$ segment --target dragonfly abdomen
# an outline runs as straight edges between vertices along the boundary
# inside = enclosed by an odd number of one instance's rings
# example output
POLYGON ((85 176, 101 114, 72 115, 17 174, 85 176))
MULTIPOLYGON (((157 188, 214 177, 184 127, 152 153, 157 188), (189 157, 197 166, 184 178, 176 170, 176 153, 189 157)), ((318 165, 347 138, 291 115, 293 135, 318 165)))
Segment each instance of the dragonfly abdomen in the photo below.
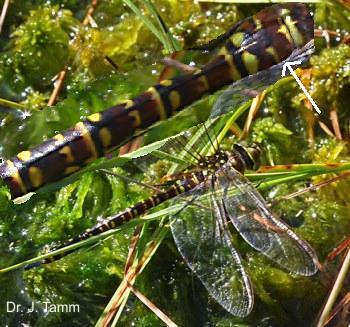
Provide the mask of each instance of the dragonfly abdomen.
POLYGON ((74 239, 69 240, 69 242, 75 242, 80 240, 85 239, 91 236, 97 235, 107 230, 115 228, 132 219, 140 216, 146 213, 150 209, 178 195, 188 191, 203 181, 204 177, 202 174, 195 173, 196 177, 188 178, 184 180, 180 180, 170 187, 165 191, 160 192, 144 200, 139 202, 120 213, 116 215, 106 219, 106 221, 102 223, 97 225, 81 234, 74 239))
POLYGON ((16 198, 41 187, 59 180, 76 172, 91 162, 116 148, 133 135, 138 128, 145 129, 158 121, 167 119, 175 113, 191 104, 208 93, 213 93, 232 80, 228 60, 223 56, 218 56, 216 60, 194 74, 163 81, 159 84, 150 88, 143 94, 133 99, 99 113, 94 113, 71 128, 57 135, 33 149, 21 152, 16 156, 0 165, 0 177, 6 182, 10 189, 12 197, 16 198))
POLYGON ((13 199, 43 186, 62 179, 78 171, 89 163, 111 151, 131 138, 137 129, 146 129, 158 121, 166 119, 201 98, 206 94, 213 93, 232 82, 266 69, 290 56, 294 49, 303 47, 313 36, 313 21, 305 6, 301 4, 285 4, 265 8, 254 16, 239 23, 234 26, 227 37, 217 56, 203 67, 194 73, 161 82, 135 98, 101 112, 92 114, 72 128, 57 135, 51 139, 30 150, 21 152, 16 156, 0 165, 0 176, 9 187, 13 199))
MULTIPOLYGON (((122 212, 114 216, 109 217, 103 222, 94 226, 75 237, 70 239, 62 245, 50 250, 53 251, 66 247, 100 234, 111 229, 113 229, 131 220, 132 219, 143 215, 150 209, 164 202, 192 189, 205 179, 204 175, 197 172, 191 177, 177 182, 165 191, 156 194, 128 208, 122 212)), ((39 265, 53 262, 62 258, 76 250, 74 249, 43 259, 38 263, 31 264, 26 266, 26 269, 30 269, 39 265)))

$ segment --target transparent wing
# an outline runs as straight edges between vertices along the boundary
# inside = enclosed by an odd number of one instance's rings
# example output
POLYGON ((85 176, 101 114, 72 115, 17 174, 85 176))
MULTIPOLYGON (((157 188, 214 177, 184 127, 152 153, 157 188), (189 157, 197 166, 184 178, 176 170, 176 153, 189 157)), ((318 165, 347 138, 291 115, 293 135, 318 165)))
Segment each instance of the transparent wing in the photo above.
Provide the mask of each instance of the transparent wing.
POLYGON ((227 164, 217 177, 217 191, 224 192, 223 199, 225 210, 228 216, 237 230, 246 242, 288 271, 301 275, 308 276, 315 274, 317 270, 318 259, 312 247, 305 241, 300 238, 291 230, 289 226, 274 216, 264 199, 245 177, 227 164))
POLYGON ((212 110, 211 117, 216 117, 233 110, 251 98, 253 92, 249 92, 252 90, 260 92, 264 90, 269 85, 273 84, 281 78, 282 69, 284 64, 289 61, 300 61, 301 64, 306 62, 314 51, 314 45, 312 40, 306 45, 300 49, 295 50, 287 59, 275 65, 270 68, 248 76, 231 84, 228 88, 227 87, 218 98, 215 103, 212 110))
MULTIPOLYGON (((183 132, 175 136, 170 137, 164 141, 156 142, 148 146, 150 150, 140 155, 134 153, 138 150, 131 154, 134 156, 133 161, 136 166, 145 172, 147 172, 150 164, 158 162, 160 160, 164 160, 172 163, 176 163, 178 166, 177 170, 181 171, 185 169, 194 161, 197 156, 196 153, 190 155, 186 151, 183 155, 179 155, 189 141, 189 136, 183 132)), ((146 148, 147 146, 143 147, 146 148)))
POLYGON ((224 308, 233 315, 243 317, 247 316, 253 308, 253 294, 250 281, 244 269, 239 255, 233 246, 230 234, 225 230, 224 225, 225 214, 221 202, 208 192, 211 188, 209 184, 211 180, 210 178, 205 182, 201 183, 197 188, 185 194, 181 198, 187 201, 188 205, 183 208, 172 220, 171 227, 175 242, 181 254, 191 269, 198 277, 204 285, 212 297, 224 308))
POLYGON ((205 153, 203 153, 203 148, 205 151, 208 147, 218 149, 216 138, 224 123, 224 120, 212 119, 198 126, 196 126, 186 131, 162 141, 146 146, 142 149, 134 151, 131 155, 134 157, 133 162, 142 170, 146 172, 149 168, 149 165, 160 160, 165 160, 177 165, 169 172, 172 174, 182 172, 190 166, 197 163, 205 153), (137 152, 143 152, 140 154, 137 152))

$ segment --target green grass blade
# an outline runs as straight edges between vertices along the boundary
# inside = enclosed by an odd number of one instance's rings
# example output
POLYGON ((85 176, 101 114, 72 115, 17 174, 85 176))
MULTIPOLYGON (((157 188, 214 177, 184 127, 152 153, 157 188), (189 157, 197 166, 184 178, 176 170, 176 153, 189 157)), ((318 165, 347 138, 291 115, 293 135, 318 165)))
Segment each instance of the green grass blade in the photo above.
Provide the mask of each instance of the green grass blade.
POLYGON ((130 0, 123 0, 124 3, 138 16, 145 25, 158 39, 164 46, 164 47, 168 48, 166 46, 167 41, 165 40, 163 35, 148 17, 144 15, 140 9, 130 0))
POLYGON ((181 47, 179 43, 171 34, 165 25, 160 15, 157 10, 152 1, 148 0, 143 0, 143 1, 145 5, 152 14, 157 22, 161 31, 162 31, 163 37, 166 44, 166 48, 169 53, 182 50, 181 49, 181 47))

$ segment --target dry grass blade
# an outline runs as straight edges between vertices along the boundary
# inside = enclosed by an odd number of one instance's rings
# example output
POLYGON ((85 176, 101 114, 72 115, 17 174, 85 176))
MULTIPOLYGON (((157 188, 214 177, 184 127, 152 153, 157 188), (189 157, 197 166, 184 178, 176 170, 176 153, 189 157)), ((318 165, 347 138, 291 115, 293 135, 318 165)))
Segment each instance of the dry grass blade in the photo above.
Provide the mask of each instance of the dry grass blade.
POLYGON ((160 319, 168 326, 173 327, 177 327, 177 325, 166 315, 148 299, 140 292, 131 285, 129 284, 128 286, 134 295, 144 304, 160 319))
POLYGON ((10 0, 9 2, 9 0, 5 0, 3 4, 3 6, 0 17, 0 34, 2 30, 2 29, 5 19, 8 9, 10 0))
MULTIPOLYGON (((301 112, 301 113, 306 124, 306 129, 308 142, 312 144, 313 142, 314 144, 314 128, 316 120, 315 121, 314 111, 311 103, 306 96, 303 102, 305 104, 304 105, 307 110, 301 112)), ((301 80, 303 84, 308 89, 310 89, 310 83, 312 74, 312 70, 310 69, 303 69, 301 72, 301 80)))
POLYGON ((165 66, 171 68, 173 68, 181 72, 188 74, 194 73, 198 68, 183 63, 171 57, 165 57, 161 59, 160 58, 160 63, 161 63, 165 66))
POLYGON ((237 139, 242 139, 242 131, 238 125, 238 124, 234 122, 230 127, 230 129, 229 129, 231 133, 237 137, 237 139))
POLYGON ((327 261, 332 261, 338 256, 347 248, 350 246, 350 236, 347 238, 339 244, 336 248, 331 251, 327 257, 327 261))
POLYGON ((88 10, 87 9, 87 13, 82 23, 84 25, 86 25, 90 23, 90 19, 92 18, 93 14, 96 9, 98 4, 98 0, 92 0, 91 4, 88 10))
POLYGON ((330 49, 331 37, 337 38, 335 37, 339 37, 339 33, 326 29, 315 29, 314 32, 314 36, 319 38, 323 38, 324 39, 326 43, 326 47, 330 49))
MULTIPOLYGON (((158 82, 162 81, 162 80, 170 78, 170 76, 172 73, 173 69, 171 66, 165 65, 160 74, 158 80, 158 82)), ((183 51, 176 51, 172 53, 167 57, 173 61, 179 61, 179 57, 180 59, 183 55, 184 54, 183 51)))
MULTIPOLYGON (((57 77, 54 89, 51 94, 48 102, 48 106, 51 106, 55 104, 64 84, 64 81, 67 75, 67 67, 61 71, 57 76, 57 77)), ((86 15, 82 23, 83 25, 87 25, 92 20, 92 16, 98 4, 98 0, 92 0, 91 5, 90 5, 86 15)))
MULTIPOLYGON (((336 306, 332 312, 331 313, 328 319, 325 323, 325 325, 326 325, 331 322, 334 318, 343 308, 349 304, 350 304, 350 292, 348 292, 343 298, 336 306)), ((345 325, 345 320, 344 322, 344 327, 345 325)))
POLYGON ((320 188, 327 186, 332 183, 341 180, 350 176, 350 171, 349 173, 345 173, 337 176, 335 177, 319 183, 311 185, 302 189, 282 197, 271 204, 274 204, 283 200, 289 200, 295 197, 299 196, 303 194, 311 191, 315 191, 320 188))
POLYGON ((117 322, 118 322, 120 317, 123 312, 123 311, 128 299, 128 297, 131 291, 132 290, 128 289, 126 296, 124 296, 123 302, 122 302, 117 311, 114 317, 114 319, 112 323, 109 325, 112 327, 116 326, 117 322))
POLYGON ((121 147, 120 146, 119 155, 124 155, 128 153, 130 153, 140 148, 143 142, 144 137, 142 135, 132 139, 132 140, 121 147))
POLYGON ((330 111, 330 117, 329 117, 331 121, 334 133, 337 139, 341 140, 342 138, 342 136, 340 128, 339 121, 336 108, 334 107, 332 107, 330 111))
POLYGON ((350 35, 348 35, 342 36, 340 32, 335 31, 327 29, 315 29, 314 32, 314 36, 320 38, 324 38, 327 44, 328 49, 330 46, 331 37, 336 39, 339 38, 339 39, 342 37, 342 39, 340 43, 345 44, 349 44, 350 40, 350 35))
POLYGON ((248 115, 246 120, 245 123, 241 137, 241 139, 244 139, 248 134, 253 120, 258 111, 259 110, 264 99, 266 94, 266 90, 264 90, 264 91, 260 93, 254 98, 250 107, 248 115))
POLYGON ((140 235, 142 228, 141 226, 137 226, 135 230, 132 238, 130 243, 128 255, 124 269, 124 274, 126 275, 131 267, 133 262, 135 258, 136 252, 136 248, 137 244, 140 239, 140 235))
POLYGON ((330 130, 326 124, 320 121, 319 120, 319 125, 321 128, 327 135, 332 137, 335 138, 335 136, 331 130, 330 130))
POLYGON ((60 72, 57 76, 53 92, 51 94, 48 102, 48 106, 51 106, 55 104, 60 93, 63 87, 65 78, 66 78, 67 73, 67 69, 66 68, 60 72))
MULTIPOLYGON (((113 317, 120 313, 121 309, 125 304, 130 291, 129 285, 133 285, 138 275, 140 274, 156 251, 166 234, 168 230, 168 226, 161 223, 160 222, 160 226, 154 234, 155 235, 151 241, 147 245, 143 253, 142 257, 138 261, 134 261, 132 266, 129 269, 123 280, 114 294, 97 323, 96 322, 96 326, 108 326, 112 321, 113 317)), ((113 320, 116 321, 118 317, 113 320)))
POLYGON ((335 281, 332 289, 321 313, 317 323, 316 325, 317 327, 321 327, 325 326, 326 322, 327 322, 331 314, 332 308, 340 292, 341 292, 343 283, 349 271, 350 267, 350 250, 348 250, 345 258, 342 265, 337 277, 335 281))

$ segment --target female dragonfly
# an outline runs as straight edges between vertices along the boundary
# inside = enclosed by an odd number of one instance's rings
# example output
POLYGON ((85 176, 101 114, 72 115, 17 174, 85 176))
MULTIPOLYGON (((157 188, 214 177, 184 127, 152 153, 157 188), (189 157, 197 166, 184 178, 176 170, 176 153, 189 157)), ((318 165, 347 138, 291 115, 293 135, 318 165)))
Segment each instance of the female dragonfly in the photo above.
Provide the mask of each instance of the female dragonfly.
MULTIPOLYGON (((178 249, 187 264, 202 282, 212 297, 224 308, 233 315, 243 317, 248 315, 253 307, 253 289, 239 254, 235 248, 230 229, 231 224, 247 243, 286 270, 299 275, 308 276, 315 274, 318 269, 318 259, 310 245, 299 237, 283 222, 273 215, 264 199, 243 175, 245 170, 257 169, 260 161, 261 147, 256 144, 245 147, 235 143, 231 151, 216 150, 214 155, 203 156, 193 147, 185 147, 185 153, 195 158, 197 162, 181 174, 175 174, 171 186, 113 216, 107 218, 102 222, 83 232, 62 245, 51 250, 58 250, 117 227, 144 214, 163 203, 179 207, 170 218, 170 224, 173 236, 178 249)), ((53 255, 41 261, 27 266, 28 269, 55 261, 74 251, 74 250, 53 255)), ((175 138, 178 144, 189 144, 184 135, 175 138)))

